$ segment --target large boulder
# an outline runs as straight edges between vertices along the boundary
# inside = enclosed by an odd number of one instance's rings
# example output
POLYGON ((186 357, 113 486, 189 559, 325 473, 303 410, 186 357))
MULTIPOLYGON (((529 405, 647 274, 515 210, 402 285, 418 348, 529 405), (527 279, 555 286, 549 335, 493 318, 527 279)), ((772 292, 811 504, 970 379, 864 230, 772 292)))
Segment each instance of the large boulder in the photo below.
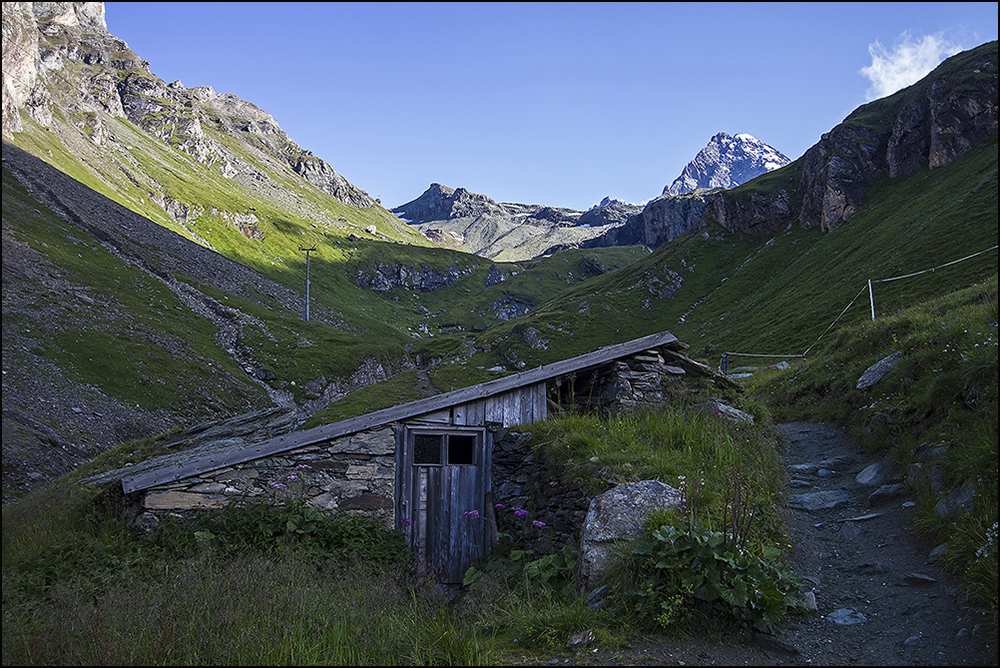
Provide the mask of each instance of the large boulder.
POLYGON ((683 495, 681 491, 656 480, 647 480, 618 486, 594 498, 591 502, 582 530, 578 562, 578 584, 585 590, 590 590, 597 586, 605 575, 615 556, 618 547, 641 539, 648 516, 652 511, 677 507, 683 504, 683 495))

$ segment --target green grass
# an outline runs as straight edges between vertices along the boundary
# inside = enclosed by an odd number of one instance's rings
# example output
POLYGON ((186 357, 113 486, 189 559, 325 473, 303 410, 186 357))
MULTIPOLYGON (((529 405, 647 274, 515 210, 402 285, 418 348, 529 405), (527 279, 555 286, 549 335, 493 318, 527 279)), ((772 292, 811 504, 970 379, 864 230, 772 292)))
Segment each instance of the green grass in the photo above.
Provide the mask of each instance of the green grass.
POLYGON ((164 284, 106 252, 92 233, 69 226, 64 220, 32 199, 4 168, 4 219, 15 222, 12 237, 34 248, 63 279, 78 287, 89 303, 41 289, 29 312, 5 317, 5 325, 20 320, 22 333, 37 332, 34 352, 57 363, 76 382, 93 385, 119 400, 150 410, 170 407, 191 419, 262 406, 267 396, 245 378, 245 373, 214 342, 215 325, 191 311, 164 284))
MULTIPOLYGON (((493 664, 515 654, 544 660, 573 633, 593 628, 602 647, 620 646, 645 626, 610 612, 595 611, 574 597, 546 588, 538 577, 522 569, 486 571, 461 598, 449 605, 404 571, 381 572, 316 560, 316 552, 281 538, 263 553, 228 539, 223 527, 203 525, 164 534, 166 550, 127 533, 85 491, 61 482, 4 509, 4 663, 231 663, 348 662, 355 664, 493 664)), ((779 513, 784 478, 778 456, 782 447, 771 428, 771 419, 831 420, 849 426, 866 448, 889 449, 906 464, 907 454, 942 441, 952 446, 937 464, 950 487, 971 480, 979 493, 970 512, 948 522, 931 521, 924 507, 916 529, 948 543, 947 564, 964 575, 974 601, 996 611, 996 316, 996 278, 862 326, 838 328, 810 360, 794 363, 789 371, 758 372, 738 405, 756 418, 753 426, 732 423, 690 402, 665 410, 604 417, 569 413, 529 427, 540 455, 594 493, 623 482, 652 478, 664 480, 698 499, 698 524, 724 530, 725 506, 735 471, 748 492, 743 501, 758 508, 746 539, 751 553, 772 554, 788 545, 779 513), (868 394, 850 389, 866 366, 896 349, 906 352, 899 365, 868 394), (894 417, 891 434, 865 434, 866 421, 878 411, 894 417)), ((723 634, 729 627, 678 600, 677 616, 656 618, 674 630, 700 628, 723 634)), ((684 527, 691 515, 676 511, 658 514, 649 524, 684 527)), ((910 486, 920 498, 930 497, 929 490, 910 486)), ((151 442, 134 446, 131 451, 158 447, 151 442)), ((630 568, 643 568, 633 557, 630 568)), ((115 458, 101 466, 120 465, 115 458)))

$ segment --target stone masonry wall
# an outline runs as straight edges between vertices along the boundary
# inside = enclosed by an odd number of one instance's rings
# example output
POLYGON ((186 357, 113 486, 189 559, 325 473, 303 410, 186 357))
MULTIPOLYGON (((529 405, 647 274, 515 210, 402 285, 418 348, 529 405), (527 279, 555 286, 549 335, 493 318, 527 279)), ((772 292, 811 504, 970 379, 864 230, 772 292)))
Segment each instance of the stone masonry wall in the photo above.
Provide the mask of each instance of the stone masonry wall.
POLYGON ((546 554, 563 545, 577 543, 590 501, 583 489, 577 485, 565 482, 561 472, 548 465, 533 451, 531 434, 503 431, 494 442, 492 472, 494 502, 502 504, 504 508, 495 510, 500 530, 519 521, 512 516, 516 507, 529 510, 529 516, 522 521, 525 529, 534 519, 546 525, 538 530, 531 529, 526 533, 533 539, 531 547, 539 554, 546 554))
POLYGON ((320 510, 368 514, 383 518, 388 526, 394 526, 395 438, 393 428, 387 426, 214 471, 150 489, 141 500, 142 510, 135 524, 148 528, 165 516, 182 514, 200 508, 218 508, 233 502, 279 502, 300 498, 320 510))

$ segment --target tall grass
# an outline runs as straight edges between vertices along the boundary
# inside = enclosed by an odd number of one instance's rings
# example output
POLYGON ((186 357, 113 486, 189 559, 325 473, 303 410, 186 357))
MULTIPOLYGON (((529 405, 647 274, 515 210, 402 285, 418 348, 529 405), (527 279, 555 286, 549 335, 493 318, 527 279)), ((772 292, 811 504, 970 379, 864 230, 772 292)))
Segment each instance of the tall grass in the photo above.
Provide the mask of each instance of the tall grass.
POLYGON ((58 529, 44 540, 31 543, 23 538, 32 527, 14 528, 15 515, 4 510, 3 625, 3 665, 76 664, 125 665, 179 664, 266 665, 381 665, 408 664, 483 665, 497 662, 491 639, 453 622, 437 585, 414 577, 405 564, 405 545, 396 532, 385 531, 386 538, 367 536, 369 550, 329 548, 342 541, 337 536, 358 534, 344 518, 328 520, 322 530, 335 537, 331 540, 306 540, 292 528, 268 538, 248 536, 248 528, 257 527, 267 513, 280 521, 295 509, 258 509, 245 520, 239 515, 211 526, 179 523, 145 537, 130 535, 115 518, 86 510, 91 504, 64 504, 62 516, 45 515, 58 529))
POLYGON ((533 433, 544 455, 565 468, 567 476, 581 482, 593 495, 620 483, 652 479, 661 480, 677 488, 691 491, 699 497, 699 522, 711 528, 721 528, 726 510, 724 501, 737 471, 748 494, 743 501, 760 509, 754 540, 780 543, 781 523, 778 513, 785 474, 780 461, 783 442, 770 423, 768 413, 759 405, 753 407, 754 424, 734 421, 718 412, 710 402, 700 406, 644 410, 606 417, 583 414, 569 414, 525 427, 533 433))

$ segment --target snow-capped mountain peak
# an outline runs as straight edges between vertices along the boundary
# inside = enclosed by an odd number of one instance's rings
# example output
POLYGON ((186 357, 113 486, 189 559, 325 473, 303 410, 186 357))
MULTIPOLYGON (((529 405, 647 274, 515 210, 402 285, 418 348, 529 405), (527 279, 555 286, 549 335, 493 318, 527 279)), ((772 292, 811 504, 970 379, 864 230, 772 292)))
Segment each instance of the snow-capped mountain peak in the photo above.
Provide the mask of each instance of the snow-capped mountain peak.
POLYGON ((732 136, 725 133, 717 133, 710 141, 684 169, 679 177, 663 190, 663 195, 680 195, 698 188, 732 188, 789 163, 790 159, 772 147, 762 142, 751 135, 743 133, 732 136))

